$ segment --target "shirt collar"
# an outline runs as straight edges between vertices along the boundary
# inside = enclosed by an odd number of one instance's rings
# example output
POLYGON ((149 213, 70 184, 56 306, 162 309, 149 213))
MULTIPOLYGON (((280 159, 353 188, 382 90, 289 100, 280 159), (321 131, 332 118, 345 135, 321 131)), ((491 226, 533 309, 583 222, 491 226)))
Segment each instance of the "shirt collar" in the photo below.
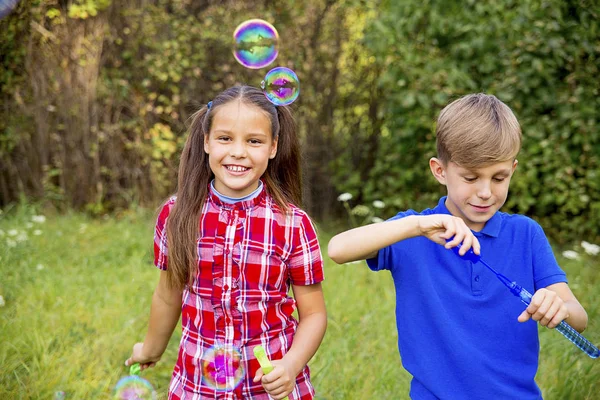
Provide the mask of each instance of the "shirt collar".
POLYGON ((257 206, 266 196, 266 190, 263 183, 260 187, 260 192, 256 196, 252 198, 247 200, 243 200, 233 203, 228 203, 221 200, 214 189, 212 184, 209 183, 209 188, 208 199, 216 205, 220 207, 231 209, 248 209, 257 206))
MULTIPOLYGON (((483 228, 480 232, 473 232, 477 236, 481 236, 482 234, 493 237, 498 237, 501 228, 502 218, 498 210, 486 223, 483 228)), ((439 201, 438 204, 433 211, 436 213, 451 214, 445 204, 447 196, 442 196, 439 201)))

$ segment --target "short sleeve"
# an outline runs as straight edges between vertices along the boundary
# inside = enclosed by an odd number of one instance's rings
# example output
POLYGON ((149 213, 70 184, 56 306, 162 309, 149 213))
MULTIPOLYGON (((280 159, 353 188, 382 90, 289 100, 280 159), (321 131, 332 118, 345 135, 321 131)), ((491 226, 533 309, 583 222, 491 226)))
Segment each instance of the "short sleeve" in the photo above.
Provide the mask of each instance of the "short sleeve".
MULTIPOLYGON (((375 257, 366 260, 368 267, 373 271, 391 270, 393 264, 392 259, 392 245, 380 249, 375 257)), ((389 219, 382 223, 384 223, 403 218, 409 215, 413 215, 415 213, 411 210, 405 212, 401 212, 389 219)))
POLYGON ((533 268, 535 286, 535 290, 557 283, 567 282, 566 274, 560 267, 555 257, 551 246, 541 226, 537 222, 533 221, 534 226, 532 240, 533 268))
POLYGON ((166 202, 161 209, 157 218, 154 233, 154 262, 155 266, 162 270, 166 270, 168 263, 168 250, 166 230, 168 217, 176 199, 173 197, 166 202))
POLYGON ((294 229, 293 248, 287 262, 289 268, 291 283, 294 285, 309 285, 321 282, 324 278, 322 257, 315 228, 310 219, 303 211, 295 218, 299 218, 299 223, 294 229))

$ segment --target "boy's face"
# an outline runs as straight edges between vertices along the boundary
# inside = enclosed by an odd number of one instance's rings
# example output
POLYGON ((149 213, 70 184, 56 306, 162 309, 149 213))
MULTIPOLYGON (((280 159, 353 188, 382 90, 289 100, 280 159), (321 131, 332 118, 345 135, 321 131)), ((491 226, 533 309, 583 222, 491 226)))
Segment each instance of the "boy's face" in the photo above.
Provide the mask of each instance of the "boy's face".
POLYGON ((447 187, 448 196, 445 204, 452 215, 462 218, 470 229, 474 231, 480 231, 488 220, 503 206, 507 197, 511 178, 517 166, 517 160, 501 162, 477 169, 467 169, 449 161, 446 166, 436 158, 431 158, 430 167, 434 176, 439 182, 447 187))

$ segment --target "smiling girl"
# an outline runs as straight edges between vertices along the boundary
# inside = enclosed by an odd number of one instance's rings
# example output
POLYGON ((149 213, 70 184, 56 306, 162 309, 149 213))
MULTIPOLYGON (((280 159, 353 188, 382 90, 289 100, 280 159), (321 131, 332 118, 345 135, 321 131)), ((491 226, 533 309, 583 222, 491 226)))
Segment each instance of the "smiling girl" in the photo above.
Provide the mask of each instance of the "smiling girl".
MULTIPOLYGON (((144 342, 136 344, 126 364, 139 363, 143 369, 154 365, 161 357, 181 314, 182 318, 182 339, 169 390, 169 399, 217 398, 222 399, 281 399, 288 395, 290 399, 312 399, 314 395, 307 364, 318 348, 326 330, 326 310, 320 283, 323 279, 322 259, 315 229, 306 213, 297 207, 301 200, 300 151, 293 118, 289 108, 271 104, 259 89, 243 86, 230 88, 217 96, 194 115, 189 135, 181 156, 177 194, 165 203, 158 217, 154 239, 155 265, 162 271, 153 297, 148 331, 144 342), (235 372, 245 371, 241 383, 218 389, 202 374, 202 367, 215 349, 239 349, 241 367, 235 372), (264 347, 275 368, 265 376, 251 350, 259 344, 264 347), (291 315, 298 309, 299 322, 291 315), (288 294, 290 286, 295 297, 288 294)), ((234 382, 233 377, 227 377, 227 382, 234 382)))

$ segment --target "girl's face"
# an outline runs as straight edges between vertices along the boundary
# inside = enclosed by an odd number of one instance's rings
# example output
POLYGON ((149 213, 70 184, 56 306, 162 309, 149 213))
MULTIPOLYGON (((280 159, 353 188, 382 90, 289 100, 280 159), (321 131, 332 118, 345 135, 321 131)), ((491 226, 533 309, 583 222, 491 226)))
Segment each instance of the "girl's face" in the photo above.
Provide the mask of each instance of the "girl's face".
POLYGON ((277 140, 273 140, 271 130, 271 122, 266 113, 256 106, 248 105, 241 101, 235 100, 220 106, 213 117, 212 124, 209 134, 205 138, 204 149, 209 157, 209 165, 215 176, 215 187, 218 192, 229 197, 238 198, 246 196, 257 189, 259 180, 266 170, 269 160, 275 157, 277 150, 277 140))

